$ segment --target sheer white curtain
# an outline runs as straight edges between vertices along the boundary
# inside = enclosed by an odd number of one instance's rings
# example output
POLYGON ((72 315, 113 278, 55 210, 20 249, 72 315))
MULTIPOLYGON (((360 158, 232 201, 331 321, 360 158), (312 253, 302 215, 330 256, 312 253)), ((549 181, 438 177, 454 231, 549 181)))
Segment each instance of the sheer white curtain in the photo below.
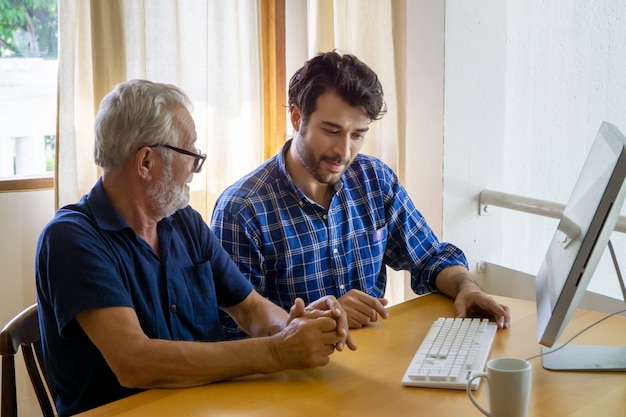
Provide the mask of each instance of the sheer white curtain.
POLYGON ((202 173, 194 175, 191 204, 208 220, 216 197, 228 185, 260 163, 262 156, 262 75, 258 0, 125 0, 90 1, 86 0, 64 0, 59 2, 60 28, 58 153, 57 158, 57 207, 74 202, 89 190, 100 174, 93 161, 93 124, 94 114, 102 97, 118 83, 129 79, 140 78, 175 84, 187 92, 195 104, 194 117, 198 134, 197 147, 208 154, 202 173))
MULTIPOLYGON (((355 55, 370 66, 378 75, 382 84, 389 112, 380 120, 373 123, 364 146, 360 152, 378 157, 392 167, 403 182, 405 171, 403 155, 406 141, 405 124, 406 119, 404 90, 406 83, 405 78, 406 46, 406 0, 307 0, 307 45, 309 58, 320 52, 336 49, 340 52, 347 52, 355 55)), ((393 303, 404 301, 411 293, 408 274, 388 270, 389 277, 387 287, 386 296, 393 303)))

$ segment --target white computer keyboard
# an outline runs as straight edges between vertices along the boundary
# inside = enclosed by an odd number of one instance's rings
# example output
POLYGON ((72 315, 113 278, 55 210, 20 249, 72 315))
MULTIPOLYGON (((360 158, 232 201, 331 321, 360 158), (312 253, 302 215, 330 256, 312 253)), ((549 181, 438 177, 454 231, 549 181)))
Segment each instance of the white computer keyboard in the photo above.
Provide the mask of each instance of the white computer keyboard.
MULTIPOLYGON (((408 386, 456 389, 466 389, 466 385, 472 373, 484 371, 494 339, 497 328, 496 324, 486 319, 470 318, 463 319, 453 318, 439 318, 433 322, 429 331, 422 341, 417 351, 408 367, 402 380, 402 384, 408 386)), ((471 389, 476 390, 482 378, 476 378, 472 383, 471 389)))

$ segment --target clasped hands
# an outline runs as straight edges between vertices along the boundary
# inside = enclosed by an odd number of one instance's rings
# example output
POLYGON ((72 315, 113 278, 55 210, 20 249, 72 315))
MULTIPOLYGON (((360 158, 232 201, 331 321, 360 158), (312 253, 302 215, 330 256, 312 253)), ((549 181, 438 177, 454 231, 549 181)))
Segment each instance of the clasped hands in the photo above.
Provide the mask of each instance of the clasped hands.
MULTIPOLYGON (((325 296, 305 306, 304 302, 301 298, 297 298, 290 310, 288 324, 297 318, 314 319, 329 318, 335 322, 334 326, 338 339, 333 345, 336 350, 343 351, 346 345, 351 350, 356 350, 357 346, 353 341, 349 332, 348 317, 340 302, 333 296, 325 296)), ((332 323, 329 322, 328 326, 329 330, 332 323)))
POLYGON ((332 296, 327 296, 319 299, 306 306, 301 298, 296 299, 290 310, 286 325, 280 332, 270 336, 270 352, 282 369, 295 368, 309 368, 326 365, 330 360, 329 356, 336 350, 343 351, 346 346, 351 350, 356 350, 357 346, 350 335, 347 315, 338 300, 332 296))

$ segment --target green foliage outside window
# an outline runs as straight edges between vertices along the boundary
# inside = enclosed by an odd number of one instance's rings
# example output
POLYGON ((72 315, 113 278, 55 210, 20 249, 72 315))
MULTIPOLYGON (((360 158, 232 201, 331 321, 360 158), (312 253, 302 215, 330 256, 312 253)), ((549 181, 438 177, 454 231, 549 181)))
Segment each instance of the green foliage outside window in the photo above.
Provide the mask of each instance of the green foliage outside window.
POLYGON ((57 59, 58 54, 58 33, 57 0, 0 0, 0 57, 41 57, 57 59))
POLYGON ((52 135, 46 135, 44 137, 46 152, 46 172, 53 172, 55 165, 55 154, 56 136, 52 135))

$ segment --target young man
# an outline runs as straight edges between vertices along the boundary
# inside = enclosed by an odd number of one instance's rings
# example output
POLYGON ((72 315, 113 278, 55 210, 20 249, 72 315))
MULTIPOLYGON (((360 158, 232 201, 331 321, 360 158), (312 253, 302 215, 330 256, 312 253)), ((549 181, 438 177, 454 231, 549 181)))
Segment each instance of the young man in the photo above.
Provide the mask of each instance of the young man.
MULTIPOLYGON (((377 158, 359 154, 370 124, 385 114, 382 86, 373 70, 353 55, 329 52, 320 54, 307 62, 291 78, 288 92, 290 119, 295 134, 275 156, 225 190, 216 203, 211 223, 211 227, 237 265, 261 295, 286 308, 298 297, 310 302, 326 295, 335 295, 348 313, 349 325, 355 329, 388 315, 385 307, 386 267, 411 271, 411 288, 418 294, 439 291, 455 299, 456 314, 462 317, 480 310, 494 318, 500 327, 509 327, 510 317, 508 308, 498 304, 480 289, 469 272, 463 252, 452 244, 439 242, 390 168, 377 158)), ((225 317, 225 329, 237 337, 238 330, 232 321, 225 317)))
POLYGON ((195 148, 196 134, 188 97, 175 86, 135 80, 118 85, 102 102, 96 118, 95 160, 104 173, 90 192, 77 203, 60 209, 40 235, 36 259, 36 281, 45 365, 56 399, 59 416, 71 415, 128 396, 143 388, 188 387, 252 373, 268 373, 290 368, 304 368, 325 365, 335 349, 356 348, 349 337, 346 313, 332 295, 306 306, 297 299, 289 313, 259 295, 242 275, 199 214, 189 206, 189 181, 201 168, 206 156, 195 148), (221 308, 252 338, 238 341, 223 341, 222 327, 217 315, 221 308))

